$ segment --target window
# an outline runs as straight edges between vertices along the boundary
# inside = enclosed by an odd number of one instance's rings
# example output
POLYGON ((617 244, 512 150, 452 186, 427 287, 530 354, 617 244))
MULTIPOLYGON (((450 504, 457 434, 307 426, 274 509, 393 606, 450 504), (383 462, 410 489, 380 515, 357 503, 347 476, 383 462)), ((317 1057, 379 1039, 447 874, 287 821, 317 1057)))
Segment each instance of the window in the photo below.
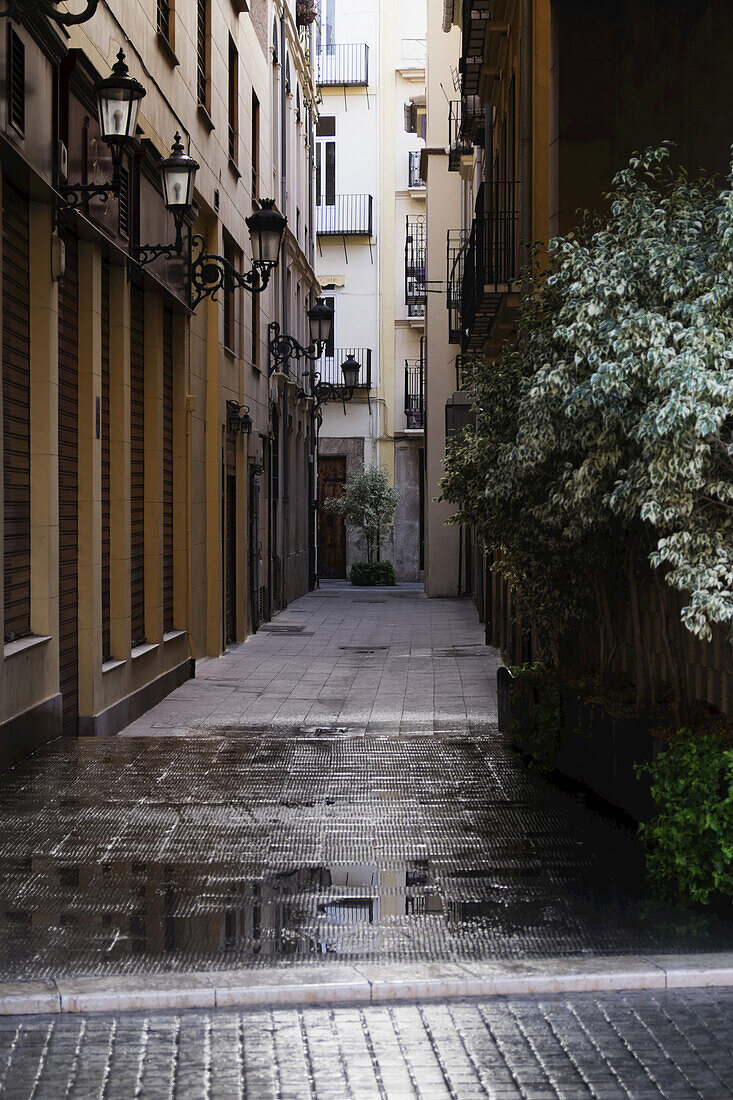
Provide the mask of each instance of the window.
MULTIPOLYGON (((251 344, 251 358, 252 366, 259 369, 260 331, 260 316, 259 293, 253 291, 251 295, 252 309, 251 344)), ((254 278, 255 282, 255 287, 258 283, 258 276, 255 274, 254 278)))
POLYGON ((210 51, 210 13, 209 0, 197 0, 197 100, 199 105, 205 108, 208 113, 210 106, 210 81, 209 77, 210 51))
POLYGON ((252 96, 252 123, 251 146, 252 180, 252 200, 259 198, 260 132, 260 106, 258 98, 253 89, 252 96))
POLYGON ((228 154, 230 160, 235 166, 238 162, 238 146, 239 142, 238 121, 238 51, 230 34, 229 39, 228 101, 228 154))
POLYGON ((336 156, 335 129, 336 121, 335 116, 324 116, 319 121, 317 127, 315 155, 316 165, 316 206, 334 206, 336 191, 336 156))
POLYGON ((157 29, 158 33, 165 41, 169 46, 173 47, 174 17, 174 0, 157 0, 157 29))
POLYGON ((325 304, 334 312, 334 317, 329 337, 325 347, 325 356, 328 358, 334 358, 335 352, 335 330, 336 326, 335 321, 335 297, 325 297, 324 300, 325 304))
POLYGON ((8 119, 11 125, 22 135, 25 131, 25 45, 12 26, 8 27, 7 83, 8 119))
MULTIPOLYGON (((224 332, 224 347, 235 355, 238 351, 237 328, 236 294, 234 281, 228 277, 224 281, 223 294, 224 332)), ((240 266, 240 251, 230 238, 224 237, 224 256, 228 270, 238 271, 240 266)))

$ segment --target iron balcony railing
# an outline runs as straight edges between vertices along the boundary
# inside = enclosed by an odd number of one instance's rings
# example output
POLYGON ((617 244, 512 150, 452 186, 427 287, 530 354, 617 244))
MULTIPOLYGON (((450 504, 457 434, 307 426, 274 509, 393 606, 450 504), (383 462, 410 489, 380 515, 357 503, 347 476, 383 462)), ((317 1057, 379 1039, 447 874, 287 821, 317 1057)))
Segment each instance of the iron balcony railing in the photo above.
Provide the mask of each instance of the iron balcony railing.
POLYGON ((369 86, 369 46, 360 42, 356 44, 340 44, 322 45, 318 55, 317 82, 319 86, 369 86))
POLYGON ((322 381, 336 385, 343 386, 344 382, 341 364, 350 356, 357 360, 360 366, 357 384, 358 388, 371 389, 371 358, 372 352, 370 348, 335 348, 332 355, 325 355, 316 365, 316 369, 321 376, 322 381))
POLYGON ((456 383, 456 391, 463 391, 467 389, 468 379, 468 373, 464 364, 464 359, 462 355, 458 354, 455 359, 456 383))
POLYGON ((485 108, 481 103, 480 97, 476 95, 463 95, 461 102, 461 133, 464 139, 473 145, 483 147, 485 140, 485 108))
POLYGON ((462 101, 450 101, 449 106, 449 154, 448 163, 449 171, 457 171, 460 166, 461 157, 465 155, 471 155, 473 150, 470 141, 462 134, 462 101))
POLYGON ((358 195, 336 195, 334 205, 321 205, 316 207, 316 230, 319 235, 337 235, 372 236, 373 226, 373 196, 365 194, 358 195))
POLYGON ((420 166, 421 154, 419 150, 409 152, 409 188, 422 188, 427 185, 420 175, 420 166))
POLYGON ((427 252, 426 221, 424 215, 406 215, 405 269, 405 299, 407 304, 424 304, 426 300, 426 270, 427 252))
POLYGON ((489 334, 502 298, 518 275, 518 186, 516 182, 500 181, 483 184, 478 191, 471 233, 465 260, 461 297, 461 315, 464 349, 478 349, 489 334))
MULTIPOLYGON (((479 91, 480 76, 482 67, 485 63, 485 40, 487 26, 492 17, 492 11, 496 6, 493 0, 464 0, 462 7, 462 50, 459 66, 462 78, 462 90, 465 95, 477 95, 479 91)), ((494 18, 500 18, 495 11, 494 18)))
POLYGON ((405 412, 408 429, 416 430, 425 429, 425 392, 424 365, 422 359, 405 359, 405 412))
POLYGON ((449 343, 460 343, 462 334, 461 315, 461 302, 466 252, 470 234, 465 230, 449 230, 447 234, 446 261, 446 304, 449 316, 449 343))

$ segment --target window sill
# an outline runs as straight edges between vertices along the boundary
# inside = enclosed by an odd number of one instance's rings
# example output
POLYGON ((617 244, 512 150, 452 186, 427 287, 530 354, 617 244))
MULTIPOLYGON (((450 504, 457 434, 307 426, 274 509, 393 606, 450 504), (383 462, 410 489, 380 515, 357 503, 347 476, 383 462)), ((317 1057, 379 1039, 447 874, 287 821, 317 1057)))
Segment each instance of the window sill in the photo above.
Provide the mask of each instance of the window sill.
POLYGON ((3 655, 6 660, 29 650, 46 644, 51 640, 51 636, 40 636, 31 634, 26 636, 4 644, 3 655))
POLYGON ((180 63, 170 42, 161 31, 157 31, 157 37, 158 45, 166 59, 169 65, 173 68, 177 67, 180 63))
POLYGON ((224 352, 227 357, 235 361, 238 357, 236 351, 232 348, 224 344, 223 347, 224 352))
POLYGON ((213 121, 206 106, 200 102, 197 106, 198 115, 209 132, 212 132, 215 128, 213 121))
POLYGON ((103 675, 112 671, 115 669, 126 666, 127 662, 123 659, 117 659, 111 658, 102 663, 102 667, 101 670, 103 675))
POLYGON ((228 161, 230 171, 237 181, 241 178, 242 174, 237 165, 235 161, 230 157, 228 161))
POLYGON ((187 630, 172 630, 164 633, 163 638, 163 642, 166 643, 174 641, 187 635, 187 630))
POLYGON ((133 661, 142 657, 149 653, 153 652, 159 648, 159 643, 144 643, 133 648, 130 655, 133 661))

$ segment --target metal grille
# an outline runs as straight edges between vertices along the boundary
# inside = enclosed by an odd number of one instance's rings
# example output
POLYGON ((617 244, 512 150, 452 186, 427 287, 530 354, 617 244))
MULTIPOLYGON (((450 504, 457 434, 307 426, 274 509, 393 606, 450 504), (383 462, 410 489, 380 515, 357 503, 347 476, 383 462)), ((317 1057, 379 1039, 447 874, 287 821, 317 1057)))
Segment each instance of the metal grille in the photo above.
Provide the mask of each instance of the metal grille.
POLYGON ((462 330, 461 321, 461 301, 466 251, 469 239, 469 233, 465 230, 449 230, 447 234, 446 263, 446 281, 447 289, 446 304, 449 315, 449 343, 460 343, 462 330))
POLYGON ((405 271, 405 299, 407 303, 424 303, 426 299, 426 263, 427 259, 426 220, 424 215, 406 215, 405 271))
POLYGON ((169 43, 171 37, 170 33, 171 25, 171 3, 167 0, 157 0, 157 30, 169 43))
POLYGON ((197 100, 200 105, 208 108, 208 22, 208 0, 197 0, 197 100))
POLYGON ((333 355, 324 356, 319 365, 319 372, 323 381, 343 386, 343 376, 341 365, 347 357, 351 356, 358 361, 360 365, 357 386, 367 388, 371 387, 371 348, 338 348, 333 350, 333 355))
POLYGON ((478 192, 472 229, 466 256, 461 298, 464 350, 474 346, 479 347, 487 337, 503 295, 518 275, 518 219, 517 184, 513 181, 498 181, 482 185, 478 192))
POLYGON ((358 44, 330 44, 322 46, 318 56, 318 68, 317 81, 319 85, 329 86, 368 86, 368 73, 369 49, 366 44, 358 44))
POLYGON ((9 26, 8 33, 8 115, 10 123, 23 134, 25 130, 25 45, 13 28, 9 26))
POLYGON ((419 150, 409 152, 409 188, 425 187, 426 185, 420 174, 420 164, 421 154, 419 150))
POLYGON ((422 356, 418 359, 405 359, 405 412, 408 430, 424 429, 425 423, 424 365, 422 356))
POLYGON ((259 621, 262 622, 268 618, 267 609, 267 587, 263 584, 259 589, 258 612, 259 621))
POLYGON ((449 105, 449 171, 455 171, 459 169, 461 157, 465 155, 471 155, 473 151, 471 144, 462 134, 462 113, 463 109, 461 101, 452 101, 449 105))
POLYGON ((351 235, 372 236, 373 220, 373 199, 370 194, 355 195, 336 195, 333 205, 319 205, 316 209, 316 230, 319 235, 351 235))

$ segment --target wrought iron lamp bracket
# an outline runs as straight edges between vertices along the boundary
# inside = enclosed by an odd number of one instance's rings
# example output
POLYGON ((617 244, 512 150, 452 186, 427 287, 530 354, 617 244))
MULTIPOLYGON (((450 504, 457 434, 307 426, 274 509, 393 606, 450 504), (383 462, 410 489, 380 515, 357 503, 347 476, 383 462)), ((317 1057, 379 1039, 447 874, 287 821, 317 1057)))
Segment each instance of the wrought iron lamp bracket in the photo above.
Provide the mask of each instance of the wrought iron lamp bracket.
MULTIPOLYGON (((268 329, 270 336, 269 342, 270 364, 270 376, 277 371, 288 374, 292 373, 289 366, 290 360, 306 359, 314 363, 318 361, 323 353, 322 347, 315 343, 305 347, 298 342, 295 338, 282 332, 279 323, 274 321, 269 324, 268 329)), ((309 370, 303 376, 310 375, 309 370)))
POLYGON ((206 296, 216 300, 218 291, 223 288, 238 287, 246 290, 251 293, 260 293, 266 289, 271 275, 271 266, 256 264, 247 272, 239 273, 225 257, 205 252, 206 242, 204 237, 197 234, 192 239, 192 244, 200 249, 191 266, 191 281, 195 294, 190 307, 195 310, 198 305, 206 296))
POLYGON ((57 23, 65 26, 78 25, 87 21, 94 15, 100 0, 86 0, 86 5, 83 11, 75 14, 70 12, 59 12, 56 7, 56 0, 6 0, 5 4, 0 9, 0 17, 8 17, 12 19, 22 20, 26 16, 36 13, 45 15, 57 23))
POLYGON ((58 189, 63 198, 65 210, 75 210, 84 205, 92 199, 97 198, 104 203, 119 196, 119 179, 114 179, 105 184, 67 185, 62 185, 58 189))

